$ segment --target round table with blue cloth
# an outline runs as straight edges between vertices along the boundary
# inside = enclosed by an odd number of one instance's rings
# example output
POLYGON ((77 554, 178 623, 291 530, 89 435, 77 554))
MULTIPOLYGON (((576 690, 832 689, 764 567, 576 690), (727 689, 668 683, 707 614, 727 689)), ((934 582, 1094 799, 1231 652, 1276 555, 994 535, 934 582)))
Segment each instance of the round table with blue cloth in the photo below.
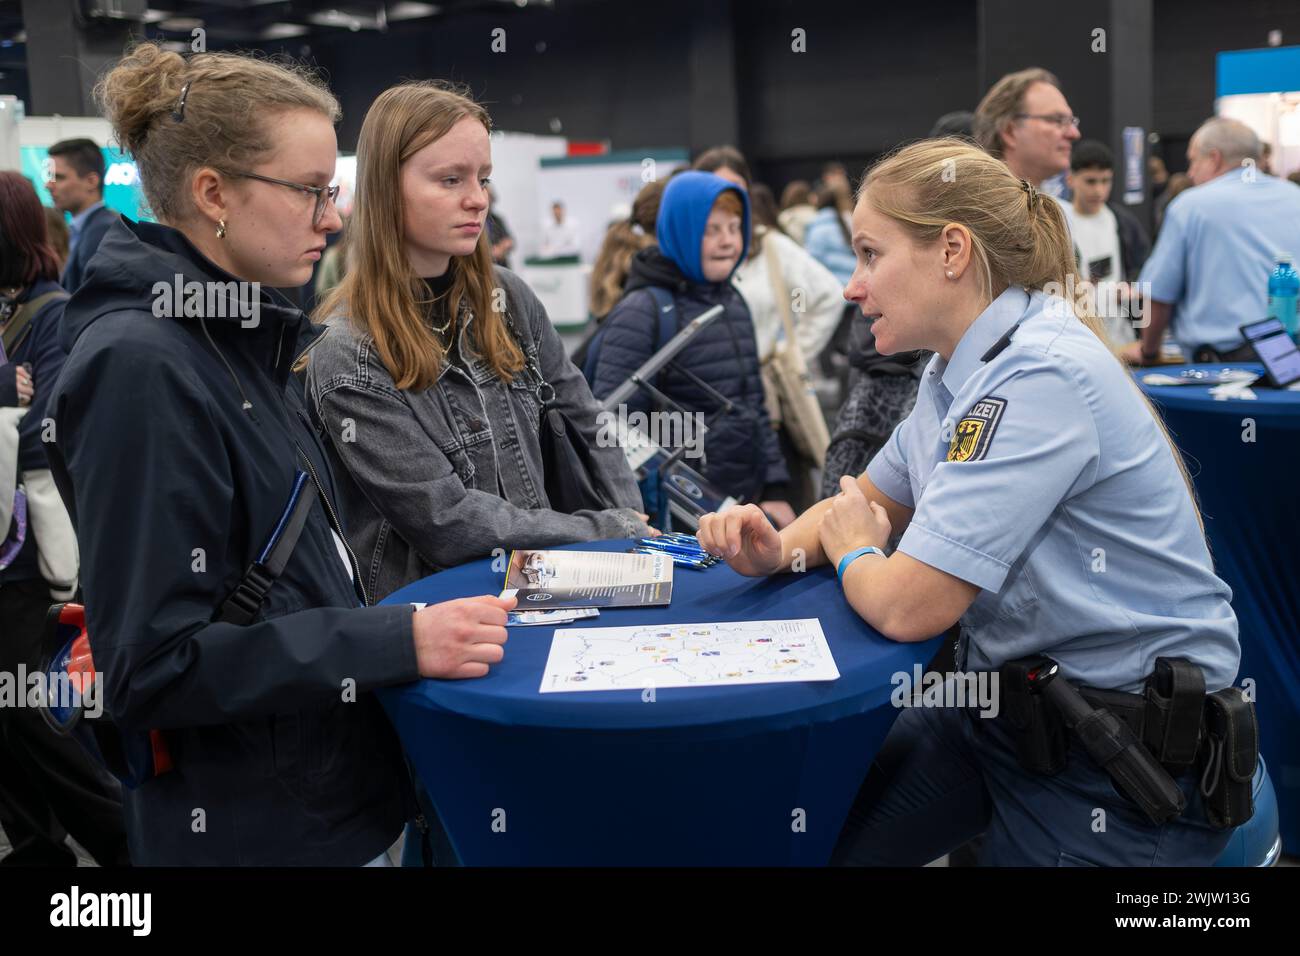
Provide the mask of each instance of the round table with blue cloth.
MULTIPOLYGON (((825 865, 867 769, 899 711, 891 702, 898 674, 926 664, 937 650, 937 640, 911 644, 890 642, 863 622, 845 601, 833 570, 826 567, 764 579, 745 578, 721 564, 704 571, 675 567, 672 600, 668 607, 606 609, 597 617, 561 627, 626 626, 818 617, 841 676, 833 681, 615 691, 539 693, 553 627, 511 627, 504 660, 486 678, 460 681, 426 680, 378 692, 422 783, 427 789, 462 863, 471 865, 825 865)), ((486 559, 432 575, 391 595, 385 602, 435 602, 499 591, 505 576, 486 559)), ((621 540, 574 545, 571 550, 625 551, 632 542, 621 540)))
MULTIPOLYGON (((1239 621, 1242 656, 1237 685, 1253 680, 1261 746, 1277 794, 1284 850, 1300 854, 1300 691, 1300 392, 1255 386, 1256 400, 1215 400, 1208 386, 1153 386, 1142 383, 1143 376, 1157 371, 1179 376, 1183 367, 1145 370, 1136 372, 1141 387, 1159 408, 1193 475, 1217 572, 1233 590, 1232 605, 1239 621)), ((1236 363, 1187 367, 1206 371, 1240 367, 1260 373, 1262 366, 1236 363)))

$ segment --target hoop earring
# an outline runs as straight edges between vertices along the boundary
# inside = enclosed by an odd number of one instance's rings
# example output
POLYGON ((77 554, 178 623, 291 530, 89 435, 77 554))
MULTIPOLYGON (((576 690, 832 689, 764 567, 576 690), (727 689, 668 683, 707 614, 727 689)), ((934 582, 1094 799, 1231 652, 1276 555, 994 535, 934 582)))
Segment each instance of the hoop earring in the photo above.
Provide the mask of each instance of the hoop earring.
POLYGON ((227 231, 225 219, 219 219, 216 231, 216 234, 219 239, 225 239, 227 231))

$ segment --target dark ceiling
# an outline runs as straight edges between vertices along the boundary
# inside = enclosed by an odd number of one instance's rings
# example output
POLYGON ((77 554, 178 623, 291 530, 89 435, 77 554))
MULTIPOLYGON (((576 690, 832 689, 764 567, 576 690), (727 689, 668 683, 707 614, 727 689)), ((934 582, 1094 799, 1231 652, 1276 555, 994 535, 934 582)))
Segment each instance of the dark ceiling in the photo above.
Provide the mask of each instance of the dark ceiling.
MULTIPOLYGON (((555 0, 440 0, 436 2, 380 2, 376 0, 211 0, 152 0, 147 7, 142 31, 151 39, 178 44, 189 50, 194 28, 203 28, 209 49, 306 43, 318 36, 350 32, 382 33, 394 25, 415 20, 441 18, 469 12, 553 7, 555 0)), ((0 0, 0 75, 9 81, 5 86, 26 85, 16 73, 25 74, 27 68, 22 0, 0 0)), ((43 3, 68 3, 74 0, 38 0, 43 3)), ((138 4, 120 0, 119 5, 129 8, 138 4)), ((96 6, 92 1, 78 0, 82 6, 96 6)))

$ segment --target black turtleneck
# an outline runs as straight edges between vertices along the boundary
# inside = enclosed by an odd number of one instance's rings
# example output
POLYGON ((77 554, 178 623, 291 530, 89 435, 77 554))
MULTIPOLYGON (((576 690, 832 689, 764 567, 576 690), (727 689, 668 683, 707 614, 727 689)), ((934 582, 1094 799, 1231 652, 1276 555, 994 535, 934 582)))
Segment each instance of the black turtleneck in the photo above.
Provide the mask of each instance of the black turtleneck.
POLYGON ((431 277, 420 277, 428 287, 431 300, 426 306, 426 318, 430 325, 448 347, 449 355, 454 361, 455 341, 453 334, 454 329, 448 327, 445 332, 438 333, 437 330, 448 325, 451 316, 449 295, 453 280, 453 271, 449 267, 442 275, 431 277))
POLYGON ((442 275, 431 277, 422 277, 422 280, 427 284, 434 295, 440 295, 449 291, 451 287, 453 279, 453 275, 452 271, 449 267, 442 275))

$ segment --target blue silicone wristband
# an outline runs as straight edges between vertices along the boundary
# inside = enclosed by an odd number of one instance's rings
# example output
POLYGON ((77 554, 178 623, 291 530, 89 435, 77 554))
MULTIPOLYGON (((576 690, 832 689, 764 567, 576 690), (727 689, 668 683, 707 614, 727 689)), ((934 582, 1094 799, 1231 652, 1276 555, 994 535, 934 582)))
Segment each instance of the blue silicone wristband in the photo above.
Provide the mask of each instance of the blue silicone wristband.
POLYGON ((871 546, 857 549, 846 554, 839 563, 837 571, 838 578, 842 581, 844 573, 849 565, 858 558, 866 554, 871 553, 886 556, 883 550, 877 547, 871 546))

